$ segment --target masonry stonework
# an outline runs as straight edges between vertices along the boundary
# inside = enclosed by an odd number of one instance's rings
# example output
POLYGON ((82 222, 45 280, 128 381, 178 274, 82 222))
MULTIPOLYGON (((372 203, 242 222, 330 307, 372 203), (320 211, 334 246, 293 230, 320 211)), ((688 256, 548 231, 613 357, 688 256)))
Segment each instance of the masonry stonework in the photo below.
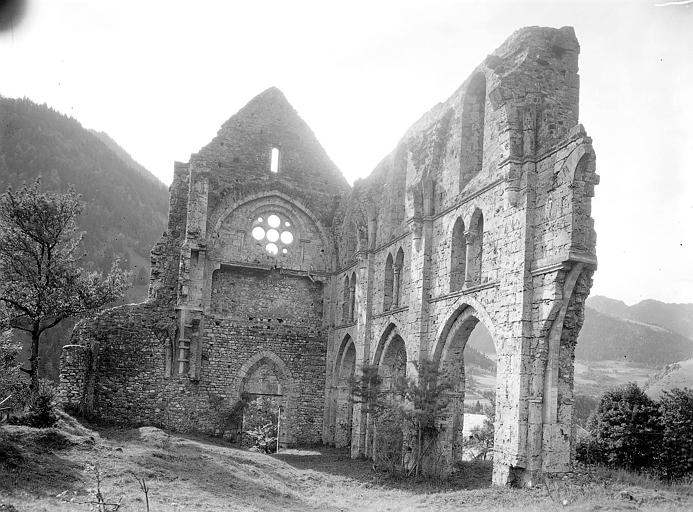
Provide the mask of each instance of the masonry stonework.
POLYGON ((175 163, 167 231, 153 249, 149 298, 145 303, 114 308, 78 324, 61 360, 61 400, 110 423, 156 424, 173 429, 221 434, 213 413, 220 401, 232 405, 244 392, 275 395, 284 414, 279 443, 324 443, 351 447, 352 456, 371 456, 370 422, 349 394, 348 380, 366 363, 377 365, 386 384, 405 375, 415 377, 415 362, 430 358, 456 383, 451 402, 439 419, 444 428, 438 442, 443 467, 449 470, 462 454, 464 384, 463 351, 472 329, 480 321, 493 337, 497 355, 496 417, 493 479, 496 484, 523 483, 545 472, 564 472, 570 469, 573 435, 573 356, 596 261, 596 238, 589 206, 598 180, 591 141, 578 121, 578 43, 571 28, 522 28, 479 65, 456 92, 418 120, 368 177, 350 186, 280 91, 272 88, 259 95, 224 124, 215 138, 186 163, 175 163))

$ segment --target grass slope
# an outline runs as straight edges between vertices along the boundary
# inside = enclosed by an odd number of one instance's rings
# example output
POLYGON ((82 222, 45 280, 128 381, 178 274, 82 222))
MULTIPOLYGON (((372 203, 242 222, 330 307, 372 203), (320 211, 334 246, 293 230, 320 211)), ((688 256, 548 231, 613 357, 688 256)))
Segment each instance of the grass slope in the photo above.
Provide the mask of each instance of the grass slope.
POLYGON ((650 379, 645 385, 645 390, 649 396, 656 398, 660 397, 662 391, 677 388, 682 388, 686 387, 693 388, 693 358, 673 364, 668 365, 661 371, 650 379))
POLYGON ((582 473, 569 479, 555 479, 530 489, 489 488, 490 467, 489 463, 466 466, 451 480, 392 481, 373 469, 370 461, 349 459, 345 452, 330 449, 292 450, 271 456, 241 450, 212 440, 168 434, 153 427, 125 430, 90 430, 64 414, 57 429, 43 430, 10 426, 0 427, 0 509, 12 505, 23 511, 67 511, 94 510, 97 467, 101 478, 100 489, 108 502, 120 502, 120 511, 145 510, 144 497, 135 478, 144 478, 148 484, 151 511, 362 511, 543 510, 679 510, 693 506, 690 486, 679 489, 637 485, 612 475, 582 473))

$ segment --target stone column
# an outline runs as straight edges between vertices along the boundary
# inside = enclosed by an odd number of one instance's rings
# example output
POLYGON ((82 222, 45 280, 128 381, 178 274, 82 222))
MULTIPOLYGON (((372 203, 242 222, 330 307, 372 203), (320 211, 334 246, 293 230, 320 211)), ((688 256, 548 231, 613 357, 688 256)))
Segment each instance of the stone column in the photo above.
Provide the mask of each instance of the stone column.
POLYGON ((464 232, 465 243, 466 247, 465 254, 465 267, 464 286, 469 287, 475 284, 475 272, 474 257, 473 253, 474 249, 474 245, 477 235, 476 230, 469 229, 464 232))
POLYGON ((392 309, 399 307, 400 283, 400 266, 397 264, 393 264, 393 290, 392 305, 392 309))

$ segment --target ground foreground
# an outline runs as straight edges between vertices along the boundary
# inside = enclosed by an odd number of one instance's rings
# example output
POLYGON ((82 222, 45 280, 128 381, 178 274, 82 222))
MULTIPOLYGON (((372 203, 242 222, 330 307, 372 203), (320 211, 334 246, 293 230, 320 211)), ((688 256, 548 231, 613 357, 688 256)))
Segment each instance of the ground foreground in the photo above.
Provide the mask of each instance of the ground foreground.
POLYGON ((148 488, 151 511, 266 511, 290 510, 294 511, 507 510, 554 510, 558 508, 583 511, 611 510, 693 510, 693 485, 663 486, 648 480, 626 482, 615 473, 581 474, 562 479, 549 480, 531 489, 502 489, 490 487, 490 465, 482 464, 465 466, 449 481, 395 481, 374 470, 370 461, 351 461, 343 451, 316 449, 291 450, 272 456, 241 450, 206 439, 168 434, 152 427, 124 430, 88 428, 63 415, 57 428, 43 430, 10 426, 0 427, 0 510, 37 511, 65 511, 96 510, 97 474, 101 493, 108 503, 120 503, 120 511, 146 511, 145 497, 137 480, 144 478, 148 488))

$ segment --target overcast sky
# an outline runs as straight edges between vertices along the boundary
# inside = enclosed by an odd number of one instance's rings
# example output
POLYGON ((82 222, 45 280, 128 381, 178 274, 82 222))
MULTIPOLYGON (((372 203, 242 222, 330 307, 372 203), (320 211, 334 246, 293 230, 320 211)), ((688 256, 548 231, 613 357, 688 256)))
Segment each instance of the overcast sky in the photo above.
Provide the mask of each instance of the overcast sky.
POLYGON ((580 42, 581 121, 594 140, 600 182, 593 203, 599 262, 593 292, 633 303, 648 297, 670 302, 693 302, 693 101, 693 4, 656 6, 667 0, 597 1, 492 1, 466 2, 458 0, 326 1, 287 0, 198 2, 99 0, 29 0, 25 18, 12 29, 0 33, 0 95, 26 97, 77 118, 84 126, 105 131, 162 181, 170 184, 174 160, 186 161, 213 137, 222 123, 258 93, 272 85, 279 87, 309 125, 350 182, 368 175, 381 158, 391 151, 407 127, 438 102, 446 99, 482 60, 518 28, 526 25, 573 26, 580 42))

